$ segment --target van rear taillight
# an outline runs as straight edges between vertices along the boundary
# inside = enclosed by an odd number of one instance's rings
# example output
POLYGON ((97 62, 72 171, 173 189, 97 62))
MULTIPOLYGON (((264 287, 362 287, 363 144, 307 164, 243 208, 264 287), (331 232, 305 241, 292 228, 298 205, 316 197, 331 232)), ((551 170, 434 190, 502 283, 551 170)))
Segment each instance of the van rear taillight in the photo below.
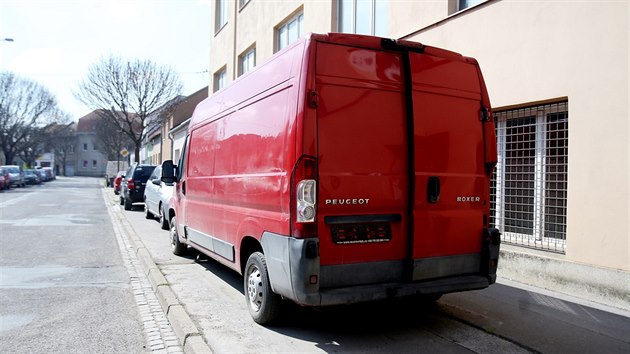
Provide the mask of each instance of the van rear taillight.
POLYGON ((315 157, 306 156, 302 156, 299 160, 295 167, 291 178, 292 186, 291 198, 292 202, 292 227, 291 234, 295 237, 316 237, 316 227, 317 193, 317 183, 316 179, 317 175, 317 165, 315 157))
POLYGON ((133 179, 131 179, 127 181, 127 189, 129 190, 133 190, 135 188, 135 184, 133 179))

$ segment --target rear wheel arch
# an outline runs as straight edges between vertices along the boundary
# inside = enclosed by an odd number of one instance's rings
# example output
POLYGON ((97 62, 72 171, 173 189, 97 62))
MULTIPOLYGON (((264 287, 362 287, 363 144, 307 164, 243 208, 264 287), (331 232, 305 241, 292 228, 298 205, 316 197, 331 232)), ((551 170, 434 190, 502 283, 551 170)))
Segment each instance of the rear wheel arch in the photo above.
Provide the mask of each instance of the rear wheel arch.
POLYGON ((242 240, 240 247, 239 255, 240 261, 240 266, 239 270, 241 274, 243 274, 246 266, 247 261, 250 255, 255 252, 259 252, 264 254, 262 246, 259 241, 255 238, 251 236, 245 236, 242 240))

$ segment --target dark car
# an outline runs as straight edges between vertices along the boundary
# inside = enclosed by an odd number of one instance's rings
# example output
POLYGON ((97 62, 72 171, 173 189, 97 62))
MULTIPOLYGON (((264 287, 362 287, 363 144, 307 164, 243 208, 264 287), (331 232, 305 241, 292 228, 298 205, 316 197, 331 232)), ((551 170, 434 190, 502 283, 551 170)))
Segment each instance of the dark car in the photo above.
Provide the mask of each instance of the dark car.
POLYGON ((36 173, 34 169, 25 169, 24 172, 24 179, 26 184, 34 185, 36 184, 40 184, 41 180, 40 175, 36 173))
POLYGON ((133 164, 127 170, 121 184, 120 204, 124 206, 125 210, 131 210, 133 203, 137 203, 144 202, 144 193, 146 184, 148 179, 156 167, 155 165, 141 164, 133 164))

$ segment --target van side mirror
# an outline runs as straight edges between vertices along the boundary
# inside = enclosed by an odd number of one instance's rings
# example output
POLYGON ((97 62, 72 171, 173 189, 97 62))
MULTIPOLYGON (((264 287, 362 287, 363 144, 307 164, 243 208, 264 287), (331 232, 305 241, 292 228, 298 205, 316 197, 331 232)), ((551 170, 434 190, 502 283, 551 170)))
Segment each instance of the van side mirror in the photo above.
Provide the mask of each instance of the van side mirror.
POLYGON ((161 180, 163 182, 169 184, 171 184, 177 181, 175 173, 175 165, 174 165, 172 160, 166 160, 162 163, 161 180))

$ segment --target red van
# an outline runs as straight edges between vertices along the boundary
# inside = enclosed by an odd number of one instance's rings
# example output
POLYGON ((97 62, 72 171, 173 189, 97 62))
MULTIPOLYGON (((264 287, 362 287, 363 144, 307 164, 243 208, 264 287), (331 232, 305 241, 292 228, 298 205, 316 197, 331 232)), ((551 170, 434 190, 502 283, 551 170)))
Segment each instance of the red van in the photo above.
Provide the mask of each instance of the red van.
POLYGON ((256 323, 268 323, 278 316, 281 298, 303 305, 318 306, 353 303, 402 296, 437 299, 441 294, 489 287, 496 279, 500 234, 490 226, 490 178, 497 159, 495 129, 488 96, 477 61, 459 54, 413 42, 358 35, 331 33, 311 34, 282 51, 199 104, 193 115, 175 177, 172 160, 164 163, 162 179, 167 182, 177 182, 169 213, 173 253, 182 254, 189 245, 244 275, 244 290, 249 310, 256 323))

